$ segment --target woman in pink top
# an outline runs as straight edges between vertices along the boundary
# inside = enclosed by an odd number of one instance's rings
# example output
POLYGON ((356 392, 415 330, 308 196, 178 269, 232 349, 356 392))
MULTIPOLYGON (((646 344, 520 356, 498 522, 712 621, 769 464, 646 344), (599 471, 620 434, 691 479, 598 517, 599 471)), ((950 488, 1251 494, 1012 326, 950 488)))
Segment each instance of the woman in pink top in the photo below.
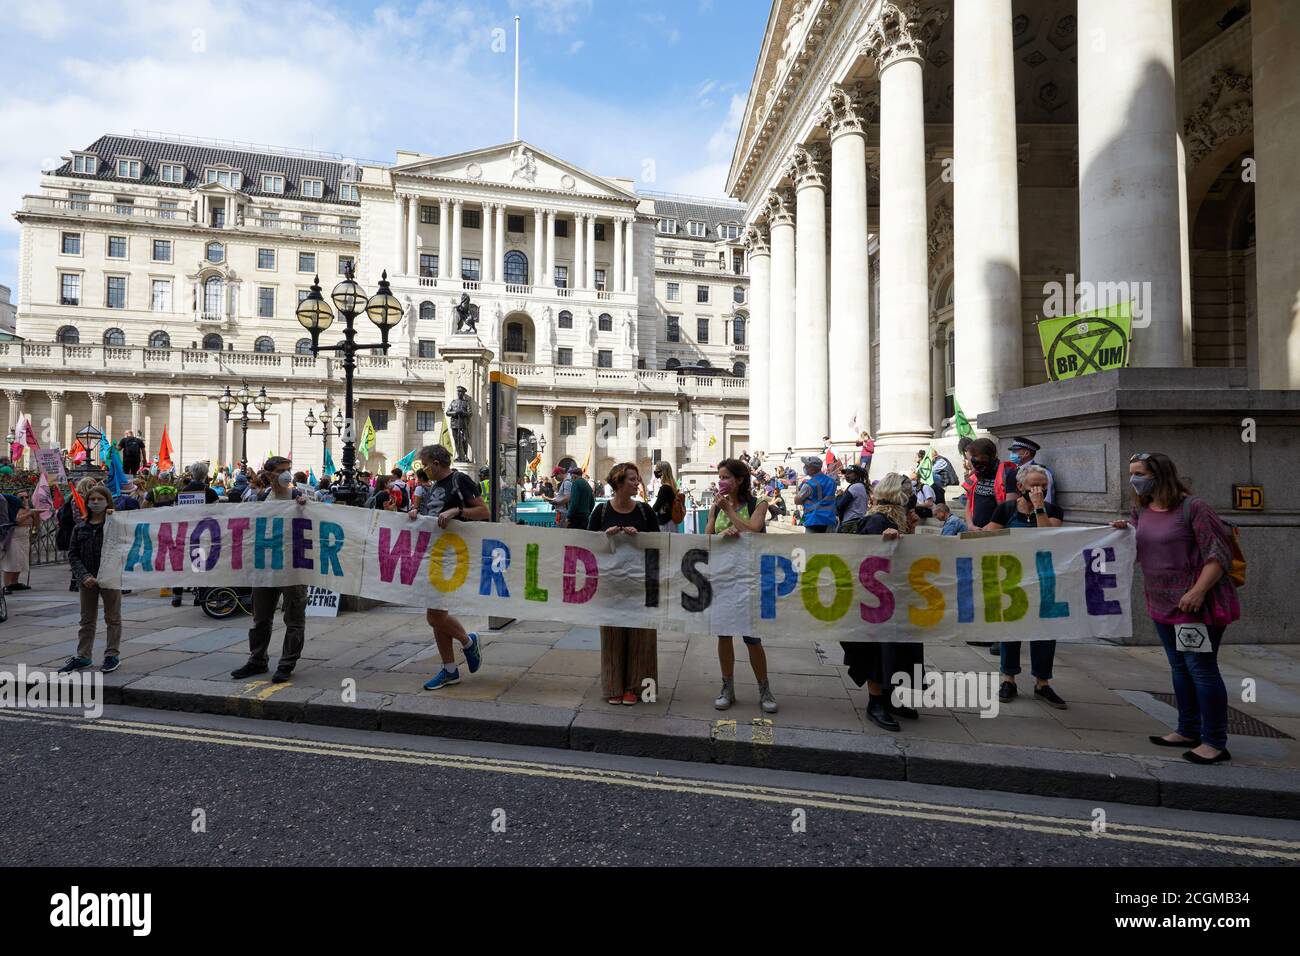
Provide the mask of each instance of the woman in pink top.
POLYGON ((1184 758, 1195 764, 1218 763, 1232 758, 1227 748, 1227 693, 1218 665, 1218 652, 1226 626, 1241 617, 1235 586, 1226 573, 1232 563, 1231 532, 1209 505, 1191 495, 1170 458, 1162 453, 1139 453, 1130 459, 1129 470, 1134 502, 1130 521, 1114 521, 1113 527, 1136 526, 1137 559, 1142 568, 1147 606, 1170 662, 1179 715, 1176 732, 1149 738, 1158 745, 1185 748, 1184 758), (1175 630, 1180 624, 1200 624, 1208 634, 1208 651, 1179 650, 1175 630))

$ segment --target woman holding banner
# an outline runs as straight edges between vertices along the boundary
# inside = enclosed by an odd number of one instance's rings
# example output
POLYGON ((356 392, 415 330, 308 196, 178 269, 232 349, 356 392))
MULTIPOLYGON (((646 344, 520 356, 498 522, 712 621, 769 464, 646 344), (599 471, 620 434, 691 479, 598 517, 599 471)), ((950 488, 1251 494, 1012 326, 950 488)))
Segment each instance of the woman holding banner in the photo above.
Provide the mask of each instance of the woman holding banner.
POLYGON ((1113 521, 1113 528, 1136 526, 1137 561, 1142 567, 1147 607, 1170 663, 1179 716, 1177 730, 1164 736, 1152 735, 1149 740, 1156 745, 1184 749, 1183 758, 1195 764, 1213 764, 1232 759, 1227 747, 1227 691, 1218 666, 1218 653, 1226 627, 1241 616, 1236 586, 1229 574, 1236 558, 1232 531, 1204 500, 1194 497, 1179 475, 1175 463, 1164 453, 1138 453, 1130 458, 1129 471, 1134 505, 1128 521, 1113 521), (1208 639, 1209 649, 1186 649, 1188 634, 1208 639))
MULTIPOLYGON (((657 633, 655 629, 601 626, 601 679, 609 704, 636 705, 643 691, 657 686, 657 633)), ((629 462, 615 465, 606 479, 613 492, 610 500, 597 505, 591 514, 587 530, 602 531, 608 536, 659 532, 659 522, 650 504, 633 498, 641 484, 638 466, 629 462)), ((658 693, 653 689, 649 701, 658 693)))
MULTIPOLYGON (((885 642, 842 642, 850 677, 860 688, 865 682, 869 693, 867 717, 882 729, 896 732, 901 729, 896 716, 915 719, 919 716, 916 709, 892 702, 892 692, 886 693, 886 687, 894 683, 892 678, 901 673, 906 679, 901 686, 911 687, 914 675, 923 665, 923 645, 919 643, 885 642)), ((876 535, 887 541, 897 540, 901 534, 912 534, 918 521, 912 506, 910 480, 899 474, 890 472, 878 481, 874 489, 874 503, 858 526, 857 534, 876 535)))
MULTIPOLYGON (((1005 528, 1039 528, 1058 527, 1063 524, 1064 510, 1046 500, 1050 480, 1046 469, 1037 464, 1028 464, 1017 469, 1016 478, 1019 495, 1015 500, 1009 499, 998 504, 984 530, 999 530, 1005 528)), ((1030 641, 1031 672, 1035 680, 1034 695, 1053 708, 1067 710, 1067 704, 1050 685, 1056 644, 1054 640, 1030 641)), ((1001 702, 1008 703, 1018 695, 1016 677, 1021 671, 1021 641, 1003 641, 999 644, 1001 681, 998 696, 1001 702)))
MULTIPOLYGON (((735 537, 743 533, 765 533, 768 503, 765 498, 754 496, 751 489, 752 479, 749 467, 742 461, 728 458, 718 465, 718 492, 710 511, 705 533, 735 537)), ((766 655, 760 638, 742 636, 758 685, 761 710, 766 713, 776 713, 779 708, 769 685, 766 655)), ((734 679, 735 654, 731 635, 718 635, 718 656, 723 679, 722 690, 715 702, 715 709, 724 710, 735 704, 734 679)))

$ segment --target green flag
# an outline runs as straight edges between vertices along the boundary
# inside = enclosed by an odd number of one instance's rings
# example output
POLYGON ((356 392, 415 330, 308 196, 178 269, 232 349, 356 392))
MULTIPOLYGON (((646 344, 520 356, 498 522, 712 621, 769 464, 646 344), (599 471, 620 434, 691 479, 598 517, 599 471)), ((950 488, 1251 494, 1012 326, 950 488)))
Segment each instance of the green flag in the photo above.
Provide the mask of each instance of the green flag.
POLYGON ((356 452, 358 462, 363 462, 369 457, 375 441, 376 433, 372 422, 368 414, 362 433, 361 439, 356 452))
POLYGON ((928 485, 933 483, 933 448, 928 448, 917 469, 917 479, 923 484, 928 485))
POLYGON ((448 452, 454 455, 454 444, 447 419, 444 417, 442 421, 441 434, 440 432, 439 444, 446 448, 448 452))
POLYGON ((1056 381, 1128 366, 1132 326, 1132 302, 1126 302, 1078 315, 1040 320, 1037 324, 1049 378, 1056 381))
POLYGON ((958 438, 975 438, 975 432, 964 414, 958 401, 954 398, 954 406, 955 410, 954 419, 954 426, 958 438))
POLYGON ((411 468, 415 460, 416 450, 412 450, 405 456, 396 463, 394 467, 401 469, 404 472, 411 468))
POLYGON ((323 472, 323 477, 330 477, 335 474, 336 470, 330 449, 326 448, 324 451, 323 472))

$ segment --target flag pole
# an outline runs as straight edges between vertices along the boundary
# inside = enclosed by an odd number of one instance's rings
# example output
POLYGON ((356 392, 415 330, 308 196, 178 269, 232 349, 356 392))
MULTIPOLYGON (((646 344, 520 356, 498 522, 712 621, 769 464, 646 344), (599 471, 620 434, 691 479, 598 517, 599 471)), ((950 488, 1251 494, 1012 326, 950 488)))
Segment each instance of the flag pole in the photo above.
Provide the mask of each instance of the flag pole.
POLYGON ((519 141, 519 52, 520 16, 514 16, 515 32, 514 69, 514 102, 513 125, 513 141, 519 141))

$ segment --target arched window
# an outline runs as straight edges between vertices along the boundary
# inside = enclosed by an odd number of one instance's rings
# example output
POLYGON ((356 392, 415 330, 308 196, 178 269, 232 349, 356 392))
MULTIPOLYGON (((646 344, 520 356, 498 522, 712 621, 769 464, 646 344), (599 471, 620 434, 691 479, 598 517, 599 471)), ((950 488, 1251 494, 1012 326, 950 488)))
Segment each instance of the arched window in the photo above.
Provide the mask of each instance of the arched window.
POLYGON ((558 315, 558 329, 573 329, 573 317, 571 312, 567 310, 563 310, 558 315))
POLYGON ((203 310, 206 315, 220 315, 224 310, 224 281, 221 276, 213 275, 203 282, 204 295, 203 310))
POLYGON ((56 342, 67 345, 74 345, 79 344, 79 332, 77 328, 73 326, 63 326, 56 332, 56 342))
POLYGON ((150 348, 159 349, 170 348, 171 346, 169 334, 162 330, 156 330, 150 334, 148 342, 150 348))
POLYGON ((507 284, 522 285, 527 285, 529 281, 527 257, 521 252, 517 250, 512 250, 504 255, 504 280, 507 284))
POLYGON ((746 320, 744 315, 738 314, 733 317, 732 327, 733 345, 738 346, 745 346, 746 320))
POLYGON ((505 351, 517 353, 526 351, 523 323, 515 322, 509 322, 506 327, 506 338, 505 351))
POLYGON ((436 308, 433 302, 425 301, 419 305, 419 319, 422 321, 433 321, 436 317, 436 308))
POLYGON ((206 247, 206 258, 209 263, 221 263, 224 259, 224 247, 222 243, 218 242, 209 242, 206 247))
POLYGON ((118 328, 111 328, 104 333, 103 342, 104 346, 119 347, 123 347, 127 344, 124 332, 118 328))
POLYGON ((221 351, 224 346, 222 336, 216 333, 210 333, 204 336, 202 343, 202 349, 212 351, 221 351))
POLYGON ((254 347, 254 351, 258 353, 273 353, 275 350, 275 344, 272 338, 267 336, 260 336, 255 340, 254 347))
POLYGON ((675 370, 680 367, 680 363, 678 359, 674 358, 669 358, 665 364, 665 370, 675 370))
POLYGON ((598 325, 599 331, 612 331, 612 318, 610 314, 606 313, 601 313, 598 318, 598 325))
POLYGON ((300 338, 295 345, 295 353, 301 355, 312 355, 311 338, 300 338))
POLYGON ((733 375, 738 378, 744 378, 746 373, 746 367, 745 363, 737 361, 733 366, 733 375))

